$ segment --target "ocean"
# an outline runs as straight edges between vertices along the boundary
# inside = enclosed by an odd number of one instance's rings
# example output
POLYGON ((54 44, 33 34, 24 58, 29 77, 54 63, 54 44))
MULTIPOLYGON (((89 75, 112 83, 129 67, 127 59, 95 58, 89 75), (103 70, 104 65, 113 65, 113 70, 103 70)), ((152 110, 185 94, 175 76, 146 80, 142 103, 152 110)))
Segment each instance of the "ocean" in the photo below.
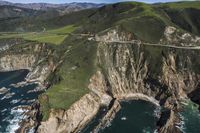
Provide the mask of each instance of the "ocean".
POLYGON ((24 117, 23 113, 28 111, 17 107, 27 106, 25 105, 31 105, 35 100, 41 92, 37 92, 33 91, 37 86, 37 84, 32 84, 20 86, 15 86, 14 88, 13 84, 16 84, 23 81, 28 73, 28 70, 18 70, 20 71, 6 72, 1 72, 0 75, 0 133, 14 133, 15 130, 19 128, 19 123, 24 117))
POLYGON ((100 132, 103 133, 153 133, 156 129, 156 122, 158 119, 156 113, 156 106, 151 103, 145 101, 139 100, 135 100, 137 101, 122 102, 121 104, 122 108, 116 115, 110 126, 109 126, 100 132))

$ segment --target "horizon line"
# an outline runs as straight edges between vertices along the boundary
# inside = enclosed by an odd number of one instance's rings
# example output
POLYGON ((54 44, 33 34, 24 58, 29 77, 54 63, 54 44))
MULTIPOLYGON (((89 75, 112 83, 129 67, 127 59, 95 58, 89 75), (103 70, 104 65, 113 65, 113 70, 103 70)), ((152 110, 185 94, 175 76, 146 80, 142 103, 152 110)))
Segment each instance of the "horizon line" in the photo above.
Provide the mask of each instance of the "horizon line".
POLYGON ((108 4, 124 2, 137 2, 150 4, 163 3, 179 2, 186 2, 199 1, 197 0, 179 0, 167 1, 161 2, 163 1, 159 2, 145 2, 134 0, 125 0, 114 2, 91 2, 87 1, 83 2, 75 2, 77 1, 73 2, 65 2, 61 3, 47 2, 27 2, 29 1, 25 2, 24 1, 22 2, 13 2, 5 0, 0 0, 0 2, 6 2, 14 4, 53 4, 57 5, 64 4, 81 3, 85 3, 96 4, 108 4))

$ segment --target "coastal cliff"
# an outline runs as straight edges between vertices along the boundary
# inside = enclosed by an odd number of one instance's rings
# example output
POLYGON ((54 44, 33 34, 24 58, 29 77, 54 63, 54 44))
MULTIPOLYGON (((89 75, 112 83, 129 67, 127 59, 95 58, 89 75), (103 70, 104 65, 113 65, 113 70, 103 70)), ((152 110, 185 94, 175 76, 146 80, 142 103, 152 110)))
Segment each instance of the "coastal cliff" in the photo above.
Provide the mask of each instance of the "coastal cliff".
POLYGON ((95 95, 91 93, 89 94, 87 94, 83 97, 77 102, 70 107, 70 109, 66 110, 52 110, 50 111, 50 115, 48 121, 44 122, 42 122, 37 131, 39 133, 46 133, 65 132, 79 132, 83 127, 87 125, 87 123, 93 119, 97 113, 100 107, 100 99, 95 95))
POLYGON ((27 75, 26 80, 28 82, 38 82, 42 84, 43 84, 50 74, 55 70, 56 66, 53 60, 52 55, 53 54, 51 49, 46 46, 48 45, 44 44, 36 44, 32 42, 32 44, 24 43, 20 44, 10 44, 11 46, 9 49, 2 52, 1 51, 0 64, 0 71, 3 72, 14 71, 22 69, 26 69, 29 70, 29 74, 27 75))
MULTIPOLYGON (((165 111, 161 111, 160 119, 157 124, 159 132, 165 133, 172 132, 181 132, 178 125, 180 123, 181 119, 178 114, 181 108, 180 102, 185 99, 189 99, 188 95, 199 88, 198 87, 200 77, 198 68, 199 64, 198 59, 200 51, 198 49, 194 49, 170 47, 162 47, 165 43, 167 39, 162 39, 158 45, 151 45, 141 41, 127 42, 126 41, 130 41, 135 36, 131 35, 126 39, 128 33, 118 33, 118 31, 112 31, 106 34, 107 38, 98 36, 97 40, 98 44, 97 51, 97 65, 100 66, 98 71, 90 79, 90 83, 88 86, 92 93, 87 94, 78 101, 72 105, 70 109, 61 111, 63 113, 52 113, 55 111, 50 111, 50 116, 48 120, 41 123, 38 129, 38 132, 49 132, 50 130, 56 132, 79 132, 84 126, 88 124, 97 113, 101 106, 106 105, 111 107, 103 117, 102 119, 102 123, 95 128, 94 132, 96 132, 110 122, 120 108, 116 103, 114 105, 111 101, 111 98, 118 103, 122 100, 135 100, 140 99, 148 101, 155 104, 155 105, 164 107, 165 111), (67 115, 70 111, 73 115, 67 115), (88 115, 82 115, 83 112, 88 115), (112 38, 111 41, 107 39, 112 38), (79 119, 74 118, 77 116, 79 119), (125 40, 125 43, 121 42, 125 40), (81 107, 77 105, 82 105, 81 107)), ((186 42, 188 41, 183 39, 182 41, 186 47, 191 45, 186 42)), ((169 34, 163 37, 171 40, 169 34)), ((172 27, 166 27, 167 32, 172 27)), ((195 39, 194 42, 198 42, 195 39)))
POLYGON ((91 91, 89 94, 84 95, 81 99, 76 102, 67 110, 59 110, 61 109, 55 110, 50 110, 50 114, 48 119, 49 120, 42 122, 37 131, 39 133, 45 133, 66 132, 79 132, 93 120, 100 109, 100 108, 104 106, 106 107, 110 105, 112 98, 111 96, 110 96, 106 93, 108 89, 105 80, 104 76, 102 75, 100 71, 98 71, 95 75, 94 74, 90 80, 90 83, 88 87, 89 87, 91 91))
POLYGON ((22 40, 18 39, 14 40, 6 39, 0 42, 3 47, 0 46, 0 72, 13 71, 21 69, 27 69, 30 71, 26 78, 26 83, 31 82, 37 82, 45 87, 45 91, 31 107, 27 118, 21 123, 21 128, 15 132, 24 133, 32 130, 37 133, 76 133, 84 131, 85 128, 92 123, 102 109, 104 113, 101 115, 100 122, 95 125, 93 132, 95 133, 109 125, 114 118, 116 114, 121 108, 120 102, 131 100, 145 100, 161 108, 156 128, 159 133, 178 133, 182 132, 180 128, 182 119, 179 114, 182 108, 180 103, 185 100, 190 99, 200 105, 199 89, 200 73, 200 50, 199 21, 194 18, 198 18, 200 9, 190 9, 180 8, 185 13, 182 15, 179 8, 161 4, 155 5, 133 2, 120 3, 107 5, 99 9, 92 10, 88 10, 86 15, 80 15, 81 12, 62 16, 51 21, 56 24, 55 28, 61 26, 58 24, 67 25, 67 28, 48 30, 54 27, 47 27, 47 31, 33 33, 39 41, 49 40, 54 42, 54 38, 50 35, 55 32, 55 36, 59 38, 65 36, 64 40, 60 45, 56 45, 22 40), (76 27, 76 30, 71 33, 66 32, 69 27, 76 27), (76 20, 66 22, 71 19, 71 15, 76 20), (45 34, 45 37, 41 40, 40 35, 45 34), (175 18, 178 16, 177 20, 170 20, 175 18))
MULTIPOLYGON (((112 43, 106 43, 105 39, 104 42, 98 45, 100 50, 98 54, 100 58, 99 59, 100 64, 103 66, 103 70, 111 87, 111 91, 115 98, 119 98, 124 95, 127 96, 133 93, 140 93, 156 99, 160 101, 160 105, 170 110, 170 114, 169 119, 164 126, 159 129, 160 132, 170 132, 169 129, 170 129, 174 132, 181 132, 175 126, 180 122, 180 118, 178 118, 178 111, 180 108, 180 101, 185 98, 188 99, 187 95, 198 88, 199 80, 199 70, 196 68, 199 64, 197 60, 199 54, 199 50, 192 50, 173 48, 163 47, 159 45, 150 46, 146 43, 120 44, 121 39, 117 39, 112 43)), ((187 39, 182 40, 187 46, 190 44, 186 44, 187 39)), ((166 31, 170 28, 166 27, 166 31)), ((166 45, 165 42, 161 45, 166 45)), ((192 41, 189 42, 194 44, 192 41)), ((168 40, 172 40, 167 36, 170 39, 168 40)))
POLYGON ((34 55, 5 55, 5 56, 1 58, 0 63, 1 61, 1 67, 0 65, 1 71, 11 71, 23 69, 31 70, 33 65, 34 65, 35 61, 36 60, 34 55))
MULTIPOLYGON (((157 130, 162 133, 175 132, 175 133, 180 132, 179 125, 181 119, 179 115, 181 108, 180 104, 182 100, 197 97, 193 93, 198 90, 199 82, 200 77, 198 67, 200 64, 198 61, 200 51, 196 47, 198 43, 198 37, 193 37, 197 39, 190 39, 189 44, 186 37, 181 39, 183 45, 175 47, 172 47, 165 43, 163 43, 172 40, 171 35, 175 33, 170 31, 176 29, 171 27, 166 27, 164 35, 157 44, 153 44, 140 40, 133 40, 136 38, 133 34, 122 32, 117 28, 115 30, 107 31, 95 36, 94 41, 88 41, 84 45, 89 45, 94 46, 88 43, 95 43, 96 51, 94 54, 95 59, 95 65, 98 66, 89 78, 89 82, 87 85, 90 91, 73 104, 67 109, 63 108, 49 108, 49 96, 45 94, 41 95, 38 103, 33 104, 29 112, 28 111, 29 117, 21 123, 21 128, 16 131, 21 133, 34 129, 39 133, 62 133, 81 132, 87 125, 91 123, 103 106, 106 110, 105 112, 101 117, 101 122, 97 125, 95 127, 93 131, 97 132, 108 125, 112 120, 121 107, 120 102, 125 100, 144 100, 166 109, 160 111, 160 119, 157 123, 157 130), (46 120, 42 120, 43 114, 46 109, 48 116, 46 120)), ((4 51, 1 53, 0 64, 0 71, 12 71, 22 69, 27 69, 30 71, 26 78, 26 82, 38 82, 43 84, 46 82, 50 82, 50 86, 59 82, 62 78, 56 75, 58 70, 62 69, 63 61, 64 59, 69 63, 62 54, 55 60, 55 53, 54 49, 50 48, 45 44, 37 44, 33 43, 32 45, 13 45, 8 51, 4 51)), ((76 66, 71 66, 71 71, 74 71, 80 67, 76 62, 76 66)), ((71 50, 67 49, 65 53, 69 52, 71 50)))

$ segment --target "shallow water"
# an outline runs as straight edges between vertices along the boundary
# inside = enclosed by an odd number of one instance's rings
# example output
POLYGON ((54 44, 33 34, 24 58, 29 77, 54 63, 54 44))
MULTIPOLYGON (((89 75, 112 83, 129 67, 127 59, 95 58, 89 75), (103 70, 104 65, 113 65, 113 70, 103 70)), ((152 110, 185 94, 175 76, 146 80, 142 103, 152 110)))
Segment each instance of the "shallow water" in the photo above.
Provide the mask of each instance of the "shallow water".
POLYGON ((36 84, 28 85, 23 86, 25 87, 20 87, 16 88, 11 86, 11 84, 15 84, 24 80, 29 71, 25 70, 19 70, 21 71, 17 71, 0 73, 0 89, 4 91, 0 93, 0 133, 14 133, 14 132, 19 126, 18 124, 23 117, 24 110, 20 109, 17 109, 15 108, 20 106, 27 105, 31 105, 37 97, 39 94, 39 92, 32 92, 28 93, 28 91, 32 90, 38 86, 36 84), (4 88, 2 89, 2 87, 6 87, 4 88))

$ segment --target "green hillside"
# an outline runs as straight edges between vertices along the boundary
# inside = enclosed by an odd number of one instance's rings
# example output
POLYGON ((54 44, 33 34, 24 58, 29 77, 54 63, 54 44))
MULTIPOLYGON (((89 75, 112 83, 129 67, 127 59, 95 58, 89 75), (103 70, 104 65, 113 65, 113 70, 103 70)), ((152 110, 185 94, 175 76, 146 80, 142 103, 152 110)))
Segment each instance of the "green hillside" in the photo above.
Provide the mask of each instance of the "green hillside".
POLYGON ((186 1, 182 2, 184 1, 180 2, 173 2, 169 3, 161 4, 163 6, 167 6, 174 9, 182 9, 191 8, 200 9, 200 2, 198 1, 192 1, 194 2, 186 1))
POLYGON ((0 38, 0 39, 11 38, 21 38, 25 40, 34 41, 45 43, 56 44, 56 45, 60 44, 64 41, 67 36, 68 38, 69 33, 73 32, 77 27, 76 27, 73 25, 67 25, 69 26, 65 26, 57 29, 47 30, 47 31, 45 30, 41 32, 33 32, 19 33, 13 32, 13 33, 11 32, 7 33, 5 32, 1 33, 0 38))

